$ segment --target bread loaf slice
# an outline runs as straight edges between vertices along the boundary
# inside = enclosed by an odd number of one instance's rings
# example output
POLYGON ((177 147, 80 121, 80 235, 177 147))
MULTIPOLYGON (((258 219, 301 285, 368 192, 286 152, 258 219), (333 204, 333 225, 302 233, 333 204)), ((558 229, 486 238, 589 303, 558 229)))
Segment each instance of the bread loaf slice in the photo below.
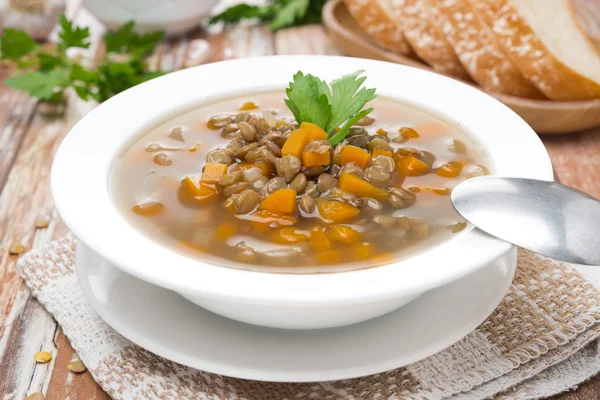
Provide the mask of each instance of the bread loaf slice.
POLYGON ((432 21, 429 6, 425 0, 391 0, 392 7, 395 19, 401 22, 401 26, 404 36, 417 55, 424 61, 432 67, 435 71, 470 81, 470 78, 458 59, 452 47, 441 32, 432 21))
POLYGON ((399 21, 395 20, 391 12, 390 0, 344 0, 345 3, 351 15, 358 24, 377 44, 386 49, 406 56, 415 57, 415 54, 406 40, 399 25, 399 21))
POLYGON ((490 30, 469 0, 427 0, 435 22, 453 48, 460 62, 476 83, 486 90, 527 98, 545 98, 542 94, 533 84, 526 80, 518 69, 497 44, 490 30))
POLYGON ((600 98, 600 54, 592 43, 580 29, 569 0, 470 0, 484 18, 504 52, 509 56, 525 78, 532 82, 536 87, 550 99, 567 101, 600 98))

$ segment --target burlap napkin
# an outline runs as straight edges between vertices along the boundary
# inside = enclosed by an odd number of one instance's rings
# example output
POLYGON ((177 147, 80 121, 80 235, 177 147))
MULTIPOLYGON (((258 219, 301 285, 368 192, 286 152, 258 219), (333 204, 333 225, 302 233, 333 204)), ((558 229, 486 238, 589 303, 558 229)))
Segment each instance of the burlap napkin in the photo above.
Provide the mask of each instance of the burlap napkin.
POLYGON ((163 359, 137 346, 121 336, 100 319, 87 303, 76 279, 73 262, 75 239, 69 236, 42 249, 29 253, 19 263, 20 272, 35 296, 56 319, 96 381, 114 399, 250 399, 254 400, 289 399, 453 399, 478 400, 493 396, 503 399, 533 399, 547 397, 573 387, 600 371, 600 275, 596 269, 572 266, 542 258, 524 251, 520 252, 517 272, 509 292, 494 313, 472 333, 451 347, 420 362, 389 372, 352 380, 296 384, 268 383, 229 378, 199 371, 163 359))

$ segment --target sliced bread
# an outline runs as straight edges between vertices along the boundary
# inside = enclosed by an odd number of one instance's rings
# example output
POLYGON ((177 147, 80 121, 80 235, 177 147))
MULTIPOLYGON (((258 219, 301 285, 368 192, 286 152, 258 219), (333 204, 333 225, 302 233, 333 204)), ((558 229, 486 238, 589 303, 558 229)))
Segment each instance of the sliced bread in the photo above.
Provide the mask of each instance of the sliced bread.
POLYGON ((432 21, 429 6, 425 0, 391 0, 395 19, 401 22, 401 26, 404 36, 417 55, 424 61, 432 67, 435 71, 460 78, 466 80, 471 80, 469 76, 458 59, 452 47, 441 32, 432 21))
POLYGON ((483 17, 495 36, 497 42, 525 77, 550 99, 567 101, 600 98, 600 55, 592 43, 581 30, 577 22, 569 0, 470 0, 483 17))
POLYGON ((344 0, 345 3, 351 15, 358 24, 377 44, 386 49, 404 55, 414 57, 414 53, 404 36, 398 22, 393 18, 389 4, 389 0, 344 0))
POLYGON ((427 0, 435 22, 453 48, 461 63, 476 83, 486 90, 527 98, 544 98, 540 91, 526 79, 508 57, 496 43, 492 34, 481 17, 468 0, 427 0))

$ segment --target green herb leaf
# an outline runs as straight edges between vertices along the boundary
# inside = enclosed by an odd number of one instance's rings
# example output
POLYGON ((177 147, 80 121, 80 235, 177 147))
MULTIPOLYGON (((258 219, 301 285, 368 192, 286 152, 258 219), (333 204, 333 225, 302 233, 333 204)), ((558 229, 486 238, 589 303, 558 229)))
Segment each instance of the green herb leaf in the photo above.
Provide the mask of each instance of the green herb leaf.
POLYGON ((365 71, 360 70, 350 74, 346 75, 339 79, 333 80, 331 83, 332 92, 331 101, 331 110, 332 116, 326 128, 324 128, 326 132, 330 133, 342 123, 347 120, 361 110, 364 105, 375 98, 375 89, 369 89, 363 88, 358 90, 367 77, 357 77, 365 71))
POLYGON ((39 69, 42 71, 48 71, 60 66, 64 65, 65 60, 60 57, 41 52, 39 52, 35 55, 37 56, 39 69))
POLYGON ((322 10, 327 0, 311 0, 309 8, 304 18, 301 22, 301 24, 318 24, 322 22, 322 10))
POLYGON ((98 73, 88 70, 78 64, 73 64, 72 67, 71 72, 69 77, 71 81, 80 81, 86 83, 93 83, 98 81, 99 77, 98 73))
POLYGON ((158 71, 156 72, 151 72, 138 76, 138 84, 141 83, 145 82, 152 79, 162 76, 166 73, 158 71))
POLYGON ((134 21, 129 21, 114 32, 109 32, 105 34, 104 38, 107 52, 126 52, 130 42, 134 40, 135 33, 133 32, 134 26, 134 21))
POLYGON ((275 15, 275 8, 269 5, 262 6, 243 4, 237 4, 212 17, 208 23, 213 24, 219 22, 231 23, 246 19, 257 18, 261 20, 272 19, 275 15))
POLYGON ((273 20, 268 26, 273 30, 278 30, 287 27, 296 25, 300 21, 306 16, 309 6, 309 0, 290 0, 282 6, 273 20))
POLYGON ((134 65, 130 63, 125 63, 127 62, 121 63, 114 62, 106 65, 105 71, 108 71, 109 75, 113 77, 120 77, 129 79, 132 76, 136 75, 136 69, 134 65))
POLYGON ((270 21, 269 26, 272 30, 276 30, 288 27, 321 22, 321 13, 326 0, 269 0, 267 5, 259 6, 252 4, 237 4, 212 17, 208 23, 212 24, 219 22, 232 23, 247 19, 257 18, 262 21, 270 21))
POLYGON ((309 74, 305 75, 299 71, 294 75, 293 80, 285 91, 288 97, 285 101, 288 107, 292 112, 298 123, 307 122, 311 122, 321 127, 326 127, 331 115, 331 108, 327 94, 325 92, 326 83, 318 78, 309 74))
POLYGON ((25 56, 26 57, 21 57, 17 62, 16 60, 16 64, 19 69, 28 69, 36 65, 37 65, 37 61, 31 57, 25 56))
POLYGON ((164 31, 157 31, 139 35, 134 31, 135 25, 133 21, 129 21, 114 32, 110 32, 105 35, 106 51, 109 53, 128 53, 137 57, 142 57, 152 52, 156 46, 164 37, 164 31))
POLYGON ((71 47, 88 48, 90 44, 89 40, 89 28, 74 27, 72 21, 69 21, 64 14, 61 15, 59 23, 60 23, 61 31, 59 34, 60 41, 58 42, 58 46, 63 49, 66 49, 71 47))
POLYGON ((47 72, 32 71, 10 77, 4 82, 9 86, 16 89, 22 90, 28 93, 33 97, 39 98, 45 100, 51 99, 60 88, 63 88, 68 85, 69 81, 66 72, 59 70, 55 70, 47 72))
POLYGON ((374 108, 362 109, 365 105, 376 97, 374 89, 360 88, 367 77, 358 77, 365 71, 357 71, 332 81, 330 86, 325 82, 318 78, 309 74, 305 75, 298 70, 286 91, 288 97, 285 102, 299 125, 303 122, 311 122, 317 125, 327 132, 329 136, 328 140, 332 145, 336 145, 346 137, 351 126, 371 112, 374 108), (334 131, 344 122, 343 126, 338 132, 334 131))
POLYGON ((153 52, 159 42, 163 40, 165 35, 164 31, 160 30, 158 31, 151 32, 136 36, 136 41, 131 44, 133 45, 129 47, 129 52, 138 54, 140 56, 144 56, 149 54, 153 52))
POLYGON ((66 50, 71 47, 89 48, 89 29, 85 27, 77 27, 63 15, 60 19, 61 30, 56 48, 52 53, 37 51, 40 46, 22 31, 6 29, 1 37, 3 57, 14 61, 19 69, 38 69, 10 77, 6 82, 11 87, 25 91, 33 97, 52 102, 59 102, 65 99, 65 90, 71 86, 80 98, 87 100, 91 98, 101 102, 131 87, 160 75, 162 72, 149 72, 147 64, 143 57, 153 51, 164 35, 162 30, 139 35, 135 31, 133 22, 129 22, 114 32, 106 35, 107 54, 98 60, 94 60, 93 67, 87 68, 78 62, 67 57, 66 50))
POLYGON ((328 140, 334 147, 341 142, 347 135, 350 129, 354 124, 374 110, 374 108, 370 108, 366 109, 359 112, 346 121, 344 125, 340 130, 329 137, 328 140))
POLYGON ((162 72, 149 72, 145 63, 138 60, 133 60, 129 62, 109 62, 98 69, 99 78, 98 85, 98 91, 94 98, 101 102, 117 94, 138 84, 154 78, 163 74, 162 72))
POLYGON ((24 56, 39 48, 39 44, 27 34, 22 31, 10 28, 5 28, 0 38, 1 59, 15 60, 15 61, 24 56))
POLYGON ((74 85, 73 88, 74 88, 76 93, 82 100, 87 101, 92 95, 92 94, 87 86, 81 85, 74 85))

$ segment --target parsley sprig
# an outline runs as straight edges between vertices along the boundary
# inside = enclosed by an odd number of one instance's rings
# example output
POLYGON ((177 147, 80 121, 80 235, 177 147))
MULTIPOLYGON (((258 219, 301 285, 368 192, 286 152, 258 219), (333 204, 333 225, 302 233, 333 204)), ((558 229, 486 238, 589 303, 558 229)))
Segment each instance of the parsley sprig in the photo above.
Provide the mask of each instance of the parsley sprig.
POLYGON ((212 17, 209 23, 213 24, 219 22, 231 23, 240 21, 244 19, 251 19, 256 18, 261 21, 269 23, 269 27, 273 30, 277 30, 288 27, 321 22, 321 13, 326 0, 270 0, 264 5, 238 4, 231 7, 219 14, 212 17))
POLYGON ((59 22, 60 26, 59 38, 54 48, 42 47, 23 31, 7 28, 0 37, 1 59, 15 63, 20 72, 5 81, 8 86, 24 91, 33 97, 46 101, 58 103, 65 100, 65 91, 69 88, 73 88, 79 97, 85 100, 92 99, 101 102, 133 86, 163 74, 159 72, 150 72, 144 57, 151 53, 164 36, 162 30, 141 35, 134 32, 134 22, 128 22, 116 31, 105 34, 106 52, 103 57, 85 64, 80 61, 67 57, 67 50, 71 48, 89 48, 90 33, 88 28, 76 26, 62 14, 59 22))
POLYGON ((367 77, 359 77, 364 71, 360 70, 334 80, 329 84, 315 76, 298 71, 286 90, 287 98, 285 102, 299 124, 303 122, 310 122, 317 125, 327 132, 329 142, 334 146, 341 142, 347 135, 351 126, 374 110, 372 107, 363 109, 366 103, 376 98, 375 89, 360 88, 367 77))

